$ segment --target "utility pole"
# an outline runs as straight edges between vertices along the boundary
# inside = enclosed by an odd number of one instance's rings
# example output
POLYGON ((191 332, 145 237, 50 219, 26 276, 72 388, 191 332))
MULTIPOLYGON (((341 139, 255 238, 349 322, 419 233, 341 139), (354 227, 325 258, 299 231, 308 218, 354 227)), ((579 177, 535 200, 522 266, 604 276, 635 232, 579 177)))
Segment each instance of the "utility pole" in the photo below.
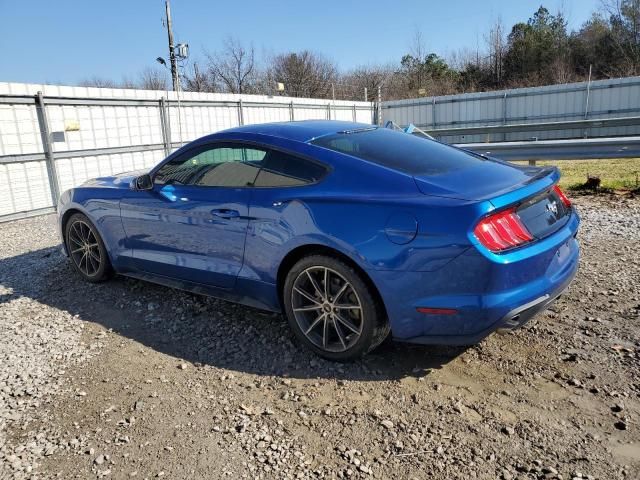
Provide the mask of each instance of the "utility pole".
POLYGON ((171 16, 170 8, 170 4, 169 0, 165 0, 166 18, 166 23, 168 35, 169 51, 169 57, 171 69, 172 82, 173 90, 178 92, 178 77, 177 60, 175 55, 171 16))
POLYGON ((377 88, 377 122, 379 126, 382 126, 382 104, 381 106, 382 101, 381 84, 379 84, 377 88))
POLYGON ((199 72, 197 64, 197 62, 194 62, 194 78, 196 85, 197 91, 202 91, 200 83, 200 79, 199 72))

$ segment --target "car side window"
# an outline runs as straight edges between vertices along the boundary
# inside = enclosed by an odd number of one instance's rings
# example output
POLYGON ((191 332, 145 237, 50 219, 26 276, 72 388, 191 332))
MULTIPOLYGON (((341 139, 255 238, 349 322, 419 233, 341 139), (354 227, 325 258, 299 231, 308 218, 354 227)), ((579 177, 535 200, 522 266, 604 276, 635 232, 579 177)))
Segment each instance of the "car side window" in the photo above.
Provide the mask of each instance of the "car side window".
POLYGON ((327 172, 327 168, 317 163, 287 154, 279 151, 271 150, 264 161, 261 169, 254 183, 255 187, 274 187, 297 186, 318 182, 327 172))
POLYGON ((239 145, 209 146, 200 147, 163 165, 156 173, 154 180, 156 184, 173 184, 218 187, 242 187, 252 185, 267 154, 266 150, 239 145))

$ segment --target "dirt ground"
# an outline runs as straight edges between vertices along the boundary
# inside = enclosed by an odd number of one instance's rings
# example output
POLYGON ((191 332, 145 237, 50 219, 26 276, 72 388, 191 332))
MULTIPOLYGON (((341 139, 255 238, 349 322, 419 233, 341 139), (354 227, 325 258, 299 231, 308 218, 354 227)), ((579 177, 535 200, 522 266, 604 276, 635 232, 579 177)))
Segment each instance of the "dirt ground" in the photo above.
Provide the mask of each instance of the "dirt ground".
POLYGON ((579 274, 567 293, 547 311, 513 334, 492 336, 472 348, 423 347, 388 342, 361 361, 351 364, 328 363, 299 348, 282 317, 121 277, 100 285, 83 284, 59 250, 54 217, 41 217, 0 225, 0 478, 266 478, 412 478, 419 479, 640 478, 640 200, 611 196, 575 198, 583 222, 579 237, 583 254, 579 274))

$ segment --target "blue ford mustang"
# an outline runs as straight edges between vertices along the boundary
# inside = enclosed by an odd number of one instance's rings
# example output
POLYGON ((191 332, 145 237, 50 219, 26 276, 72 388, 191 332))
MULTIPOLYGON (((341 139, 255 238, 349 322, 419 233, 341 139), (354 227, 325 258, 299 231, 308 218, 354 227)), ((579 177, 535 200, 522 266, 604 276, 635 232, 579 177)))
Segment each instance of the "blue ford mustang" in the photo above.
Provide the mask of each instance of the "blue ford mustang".
POLYGON ((209 295, 276 312, 284 312, 298 340, 320 355, 333 360, 350 360, 371 351, 390 334, 397 340, 430 344, 472 344, 498 329, 515 329, 551 303, 565 290, 578 269, 579 248, 575 238, 580 220, 568 199, 558 187, 558 169, 517 166, 407 134, 362 124, 330 121, 305 121, 239 127, 203 137, 177 150, 149 172, 136 172, 95 179, 63 193, 58 210, 64 248, 76 270, 89 282, 105 281, 114 272, 189 291, 209 295))

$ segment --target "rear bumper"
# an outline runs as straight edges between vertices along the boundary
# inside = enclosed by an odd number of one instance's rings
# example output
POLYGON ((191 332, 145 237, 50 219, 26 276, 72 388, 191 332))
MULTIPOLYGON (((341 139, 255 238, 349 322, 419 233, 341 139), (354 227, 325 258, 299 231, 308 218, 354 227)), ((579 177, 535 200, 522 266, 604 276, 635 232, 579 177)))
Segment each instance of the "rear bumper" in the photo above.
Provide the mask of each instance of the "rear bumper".
POLYGON ((518 306, 509 311, 488 328, 476 333, 464 335, 446 335, 440 336, 426 335, 405 339, 398 339, 410 343, 426 344, 449 345, 471 345, 479 342, 491 334, 497 331, 511 331, 521 327, 538 314, 545 310, 563 294, 577 273, 578 261, 561 286, 551 293, 545 294, 531 301, 518 306))
POLYGON ((475 248, 470 249, 438 271, 430 272, 371 272, 372 277, 378 287, 386 306, 394 339, 407 342, 427 344, 468 345, 476 343, 497 330, 517 328, 548 307, 569 285, 575 276, 579 266, 579 246, 575 237, 580 219, 574 214, 566 226, 554 234, 526 249, 499 258, 499 262, 475 248), (453 314, 421 314, 416 309, 420 307, 425 307, 455 310, 453 314))

